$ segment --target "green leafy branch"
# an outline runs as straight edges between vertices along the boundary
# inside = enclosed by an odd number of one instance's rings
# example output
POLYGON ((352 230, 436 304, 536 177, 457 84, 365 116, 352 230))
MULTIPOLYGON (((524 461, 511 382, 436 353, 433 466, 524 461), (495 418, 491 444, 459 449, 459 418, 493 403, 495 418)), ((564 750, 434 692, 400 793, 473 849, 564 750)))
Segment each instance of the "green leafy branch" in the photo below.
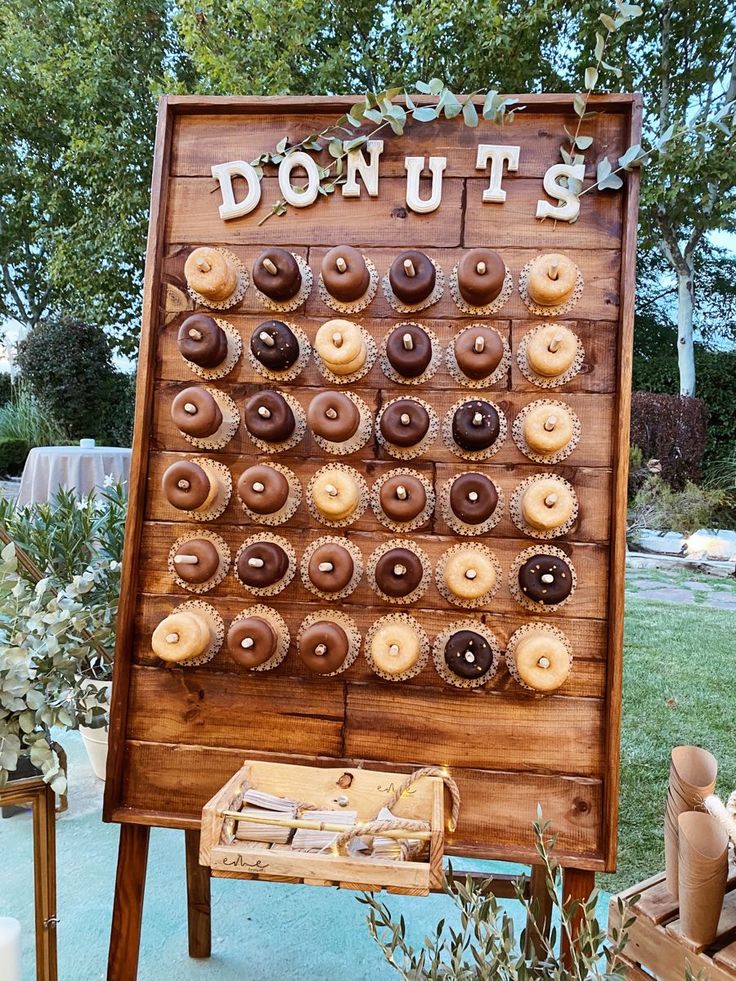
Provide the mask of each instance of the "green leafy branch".
MULTIPOLYGON (((379 92, 369 92, 333 123, 293 144, 284 136, 272 151, 263 152, 251 162, 259 177, 263 177, 263 165, 278 165, 288 156, 298 151, 327 152, 333 160, 318 169, 319 177, 318 193, 323 196, 333 194, 338 186, 346 182, 345 161, 349 153, 366 145, 388 126, 396 136, 402 136, 408 122, 429 123, 441 118, 452 119, 461 115, 466 126, 473 128, 478 126, 481 117, 498 125, 513 121, 514 115, 523 108, 515 98, 504 97, 494 90, 481 90, 462 96, 455 95, 439 78, 432 78, 429 82, 417 81, 414 86, 416 91, 431 98, 431 103, 416 104, 406 88, 392 88, 379 92), (484 94, 484 101, 480 113, 473 99, 484 94), (359 133, 372 123, 372 128, 359 133)), ((285 199, 281 198, 274 202, 269 211, 258 224, 262 224, 274 215, 285 215, 290 206, 285 199)), ((296 186, 294 191, 303 193, 307 188, 296 186)))

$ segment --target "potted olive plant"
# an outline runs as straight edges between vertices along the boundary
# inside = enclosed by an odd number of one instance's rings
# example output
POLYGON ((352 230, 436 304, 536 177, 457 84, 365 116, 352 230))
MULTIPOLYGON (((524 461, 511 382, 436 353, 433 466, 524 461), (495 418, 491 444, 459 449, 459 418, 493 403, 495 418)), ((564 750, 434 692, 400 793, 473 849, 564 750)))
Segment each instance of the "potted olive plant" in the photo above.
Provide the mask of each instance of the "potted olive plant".
MULTIPOLYGON (((10 502, 0 502, 0 536, 6 543, 0 575, 0 676, 11 690, 0 690, 0 781, 16 768, 19 753, 25 749, 33 761, 51 747, 51 726, 80 729, 95 773, 104 780, 107 745, 107 709, 111 679, 126 501, 122 485, 109 484, 104 493, 81 498, 75 492, 60 489, 52 502, 15 510, 10 502), (22 698, 30 698, 30 704, 21 705, 22 698)), ((40 767, 45 776, 56 765, 52 757, 40 767)))

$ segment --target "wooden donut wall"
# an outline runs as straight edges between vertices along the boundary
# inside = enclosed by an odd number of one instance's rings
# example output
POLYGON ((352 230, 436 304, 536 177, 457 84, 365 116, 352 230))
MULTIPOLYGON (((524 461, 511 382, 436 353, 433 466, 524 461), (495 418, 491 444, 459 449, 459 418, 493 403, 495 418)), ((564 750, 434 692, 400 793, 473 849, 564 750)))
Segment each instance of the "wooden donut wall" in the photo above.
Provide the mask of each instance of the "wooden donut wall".
MULTIPOLYGON (((170 98, 162 103, 157 139, 128 530, 116 662, 105 819, 188 828, 197 828, 202 806, 248 757, 325 766, 366 764, 407 772, 422 764, 447 764, 464 797, 459 827, 445 842, 448 853, 512 860, 533 859, 531 825, 539 802, 558 834, 557 855, 565 866, 597 870, 615 866, 617 811, 625 515, 636 206, 635 177, 619 192, 586 194, 577 223, 538 221, 534 216, 546 169, 559 161, 559 146, 576 123, 569 96, 524 98, 527 107, 509 127, 466 128, 457 120, 410 126, 403 138, 384 135, 378 198, 333 196, 258 225, 279 193, 276 177, 264 177, 261 203, 251 215, 225 223, 218 217, 219 188, 210 175, 211 165, 232 159, 250 160, 288 134, 294 141, 329 124, 351 100, 170 98), (358 246, 384 275, 395 256, 406 247, 424 249, 445 271, 442 300, 420 314, 397 315, 379 289, 369 308, 354 317, 379 342, 399 323, 410 320, 432 328, 445 350, 463 326, 477 321, 492 324, 511 344, 512 368, 486 395, 505 413, 510 428, 504 444, 490 462, 466 463, 448 450, 439 434, 428 452, 411 462, 395 461, 372 438, 363 450, 341 458, 326 454, 308 433, 294 449, 269 458, 293 470, 303 486, 320 466, 336 461, 355 467, 371 485, 386 470, 411 466, 439 488, 450 476, 472 469, 486 472, 505 492, 504 515, 492 531, 479 539, 460 539, 436 511, 426 528, 403 535, 383 527, 369 508, 344 532, 326 528, 311 517, 304 498, 293 519, 269 530, 247 519, 234 494, 223 516, 201 525, 170 506, 161 491, 161 476, 170 462, 203 454, 227 465, 235 482, 244 468, 264 458, 241 426, 223 451, 194 451, 170 420, 170 401, 188 384, 205 384, 228 393, 241 409, 246 397, 267 386, 291 393, 305 409, 314 393, 328 387, 312 356, 297 380, 270 384, 252 369, 247 354, 251 331, 271 315, 260 305, 252 284, 239 306, 219 314, 242 334, 244 352, 232 373, 215 382, 201 382, 182 359, 175 339, 185 313, 184 261, 194 246, 222 244, 238 256, 249 271, 264 246, 283 245, 307 259, 316 281, 304 308, 280 317, 301 327, 312 340, 323 321, 338 316, 320 300, 317 287, 322 255, 339 243, 358 246), (433 583, 420 601, 408 607, 391 607, 372 591, 365 575, 352 596, 333 605, 312 595, 297 576, 277 598, 251 598, 232 572, 204 598, 220 612, 226 625, 247 606, 265 602, 284 616, 293 637, 288 656, 276 670, 251 674, 237 668, 224 649, 204 667, 167 667, 151 653, 151 635, 158 622, 191 595, 175 584, 166 568, 169 549, 179 535, 208 528, 227 540, 232 553, 260 527, 288 538, 300 559, 308 543, 319 536, 345 534, 367 558, 382 541, 410 537, 436 562, 457 541, 479 541, 494 551, 503 571, 500 587, 489 605, 474 613, 449 605, 433 583), (296 654, 295 637, 305 615, 332 605, 353 617, 363 636, 379 615, 402 610, 417 618, 432 639, 453 620, 477 617, 492 630, 503 650, 512 632, 528 622, 549 622, 564 631, 575 655, 571 674, 559 692, 544 698, 522 690, 502 664, 487 687, 455 690, 439 677, 431 661, 413 680, 392 684, 373 675, 362 654, 345 673, 330 678, 310 674, 296 654), (572 531, 551 543, 569 555, 577 573, 577 591, 562 609, 539 616, 522 609, 508 590, 508 571, 516 555, 536 542, 516 529, 507 507, 513 490, 525 477, 548 470, 569 480, 578 495, 581 513, 572 531), (586 356, 580 374, 562 387, 542 390, 524 378, 515 359, 522 336, 545 320, 529 313, 518 292, 519 272, 530 259, 549 251, 562 252, 578 264, 586 283, 579 303, 561 321, 580 337, 586 356), (539 398, 561 399, 575 411, 583 427, 579 443, 567 461, 548 468, 521 454, 510 434, 513 420, 524 406, 539 398), (514 294, 493 318, 462 315, 450 296, 449 275, 466 248, 496 248, 514 277, 514 294), (404 156, 446 155, 442 203, 433 214, 418 215, 406 209, 404 156), (520 145, 520 170, 504 175, 505 204, 481 204, 488 177, 474 167, 478 142, 520 145)), ((443 363, 428 384, 400 385, 386 378, 378 359, 367 375, 346 389, 360 395, 376 413, 391 397, 416 395, 430 403, 440 419, 457 400, 484 394, 458 385, 443 363)), ((584 126, 594 138, 587 171, 603 153, 613 160, 636 138, 640 114, 634 97, 614 96, 596 99, 599 114, 584 126)))

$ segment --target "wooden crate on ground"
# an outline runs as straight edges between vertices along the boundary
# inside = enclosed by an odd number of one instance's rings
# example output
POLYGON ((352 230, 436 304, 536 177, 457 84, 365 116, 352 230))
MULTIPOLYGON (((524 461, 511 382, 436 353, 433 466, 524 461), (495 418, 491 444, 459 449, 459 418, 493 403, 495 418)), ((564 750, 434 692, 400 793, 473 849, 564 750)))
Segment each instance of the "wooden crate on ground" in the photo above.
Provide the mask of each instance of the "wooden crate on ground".
MULTIPOLYGON (((429 829, 428 848, 420 860, 395 860, 347 855, 334 850, 315 853, 295 850, 290 845, 234 840, 224 827, 231 809, 246 785, 262 792, 315 806, 318 810, 356 810, 358 822, 372 822, 408 778, 405 774, 354 768, 324 769, 249 760, 205 806, 202 812, 200 863, 209 867, 215 877, 285 881, 363 890, 387 890, 399 894, 424 895, 441 886, 443 877, 444 805, 443 780, 438 777, 425 777, 413 784, 391 809, 396 818, 427 822, 429 829)), ((300 816, 309 819, 309 810, 305 810, 300 816)), ((277 820, 285 816, 274 811, 277 820)))
POLYGON ((679 905, 667 889, 664 872, 659 874, 610 898, 608 931, 621 928, 621 920, 617 902, 619 898, 629 902, 638 895, 638 899, 629 911, 635 922, 627 930, 629 938, 621 960, 629 969, 628 979, 656 978, 660 981, 684 981, 688 965, 693 977, 708 981, 734 981, 736 977, 736 864, 730 864, 726 894, 715 941, 709 948, 696 945, 682 934, 679 916, 679 905))

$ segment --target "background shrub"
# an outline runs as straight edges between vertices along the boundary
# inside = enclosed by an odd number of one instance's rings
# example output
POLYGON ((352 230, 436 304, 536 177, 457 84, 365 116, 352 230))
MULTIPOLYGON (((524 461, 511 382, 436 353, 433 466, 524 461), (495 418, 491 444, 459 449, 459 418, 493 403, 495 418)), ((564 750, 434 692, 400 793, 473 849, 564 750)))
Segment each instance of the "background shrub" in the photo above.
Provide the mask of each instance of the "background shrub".
POLYGON ((67 441, 66 434, 50 413, 39 404, 27 386, 21 383, 14 385, 10 401, 0 407, 0 475, 18 475, 22 470, 28 453, 33 446, 58 445, 67 441))
POLYGON ((11 376, 8 372, 0 371, 0 406, 5 405, 11 398, 13 386, 11 376))
POLYGON ((662 479, 676 490, 682 489, 688 481, 698 481, 700 475, 706 440, 708 409, 703 400, 681 396, 636 391, 632 395, 631 443, 641 450, 641 461, 645 466, 652 458, 660 461, 662 479))
POLYGON ((29 451, 29 447, 25 441, 17 438, 0 440, 0 477, 15 476, 21 474, 29 451))

